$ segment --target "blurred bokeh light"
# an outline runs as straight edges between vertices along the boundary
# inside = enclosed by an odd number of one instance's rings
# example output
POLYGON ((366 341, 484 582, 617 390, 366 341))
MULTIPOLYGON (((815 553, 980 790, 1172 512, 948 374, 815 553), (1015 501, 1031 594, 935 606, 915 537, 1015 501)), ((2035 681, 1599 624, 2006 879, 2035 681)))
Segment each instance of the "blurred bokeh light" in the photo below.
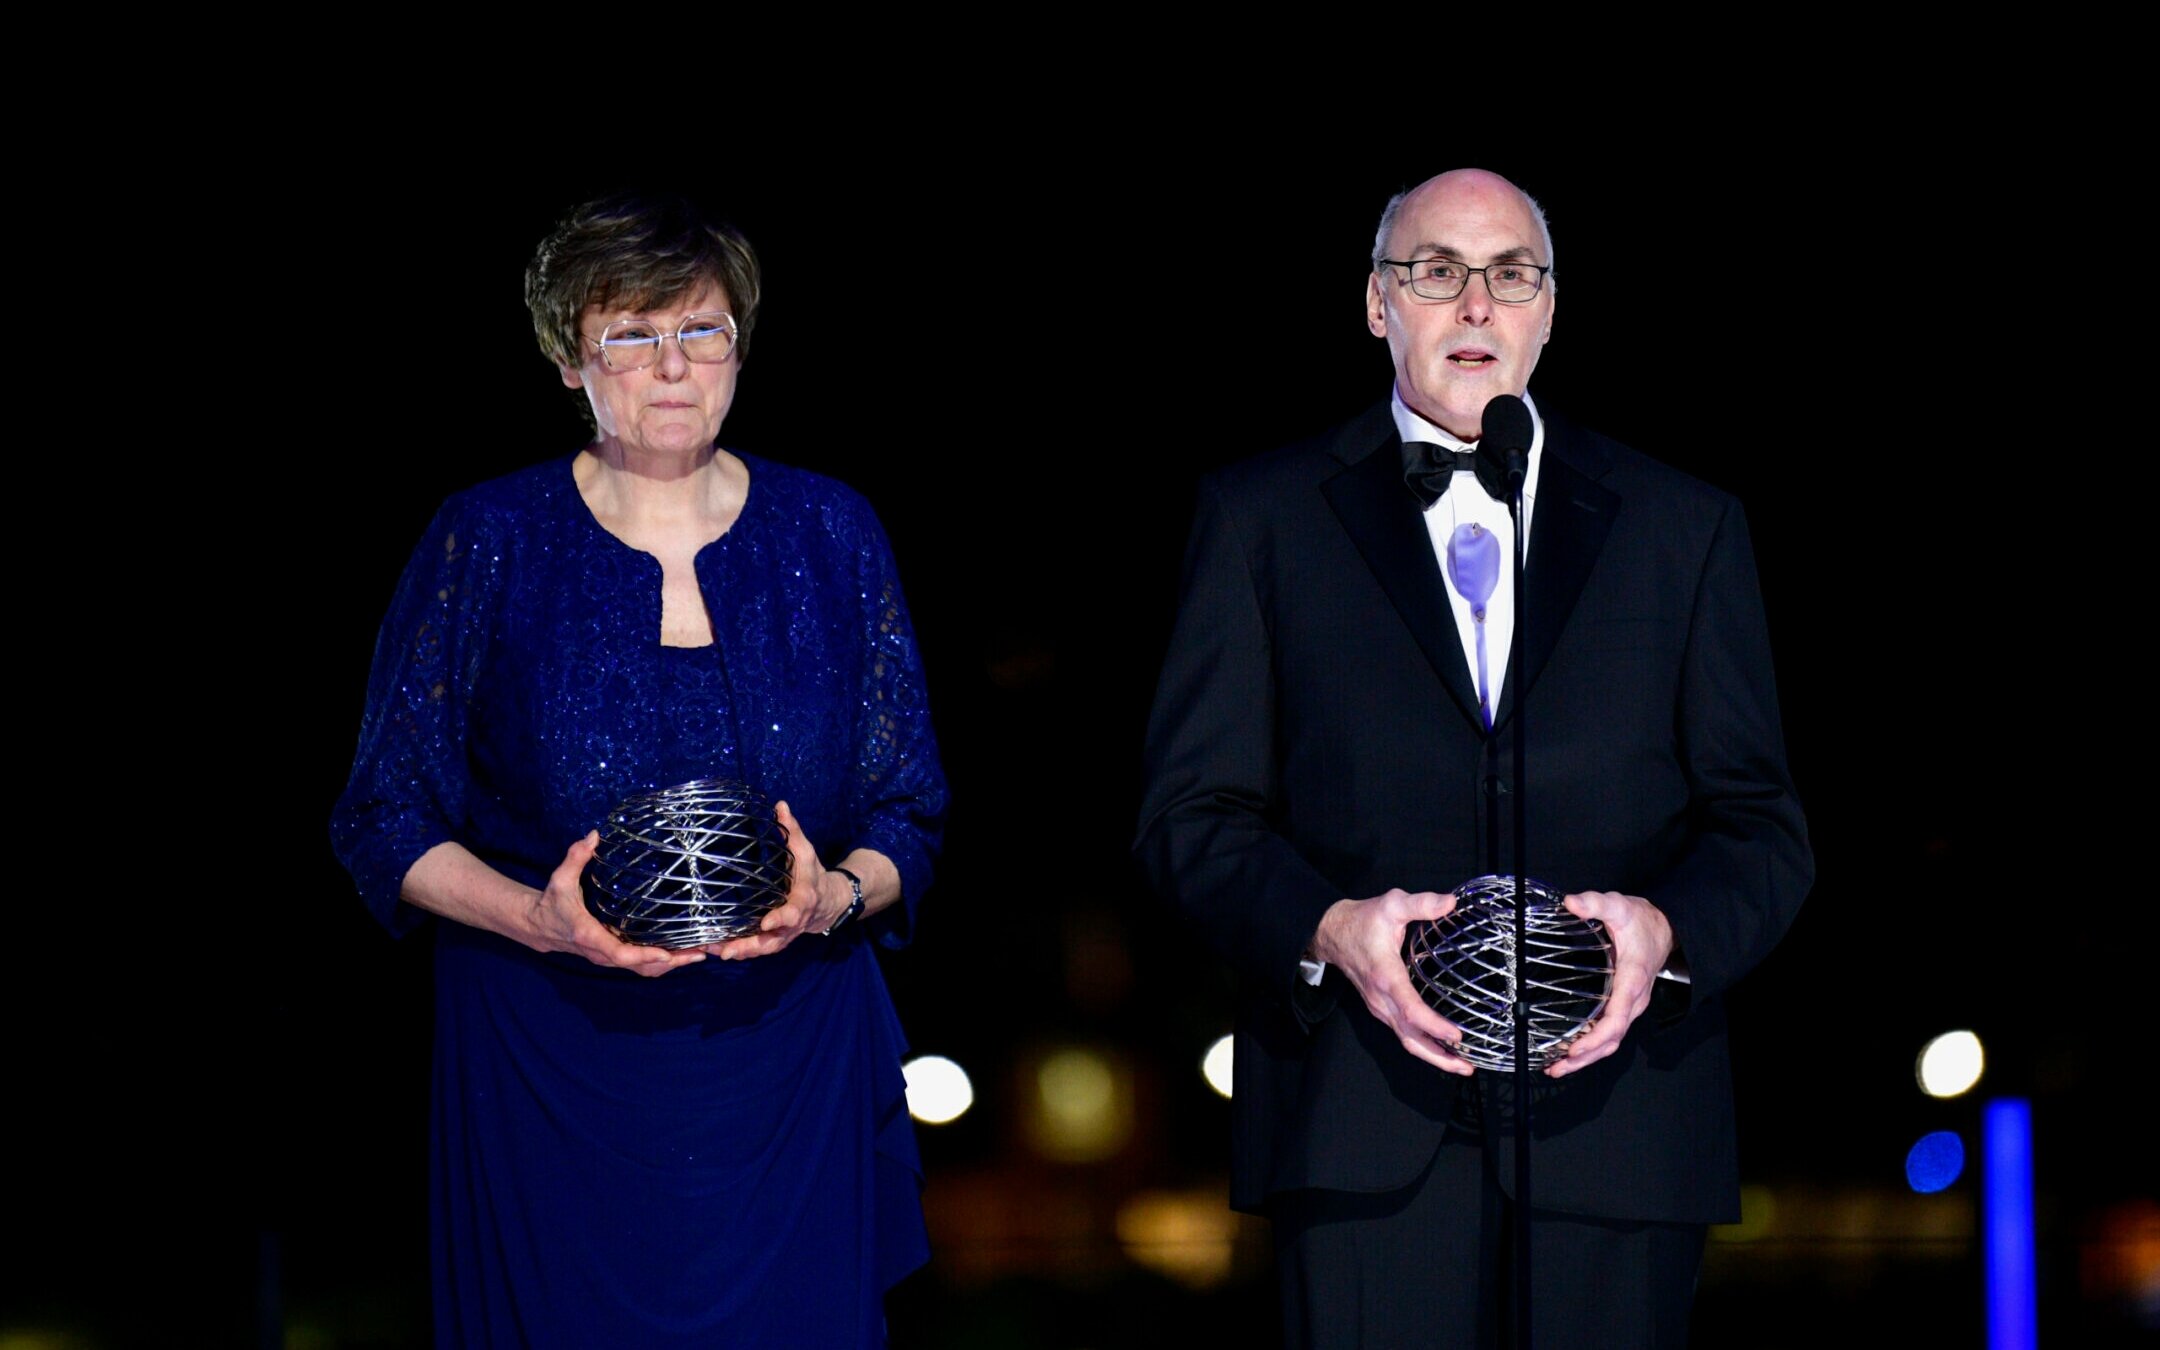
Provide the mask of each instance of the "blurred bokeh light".
POLYGON ((1905 1168, 1908 1185, 1917 1193, 1928 1194, 1944 1190, 1957 1180, 1964 1168, 1965 1154, 1963 1142, 1956 1133, 1949 1131, 1934 1131, 1917 1140, 1908 1152, 1905 1168))
POLYGON ((1193 1191, 1146 1191, 1133 1195, 1120 1206, 1116 1219, 1116 1234, 1121 1247, 1132 1260, 1192 1288, 1207 1288, 1219 1284, 1231 1274, 1239 1217, 1225 1206, 1221 1192, 1210 1189, 1193 1191))
POLYGON ((1097 1162, 1116 1153, 1130 1138, 1133 1127, 1132 1090, 1128 1072, 1098 1051, 1085 1048, 1065 1048, 1048 1053, 1040 1061, 1033 1076, 1034 1089, 1027 1104, 1026 1121, 1030 1141, 1039 1154, 1056 1162, 1097 1162))
POLYGON ((1963 1094, 1976 1086, 1984 1070, 1985 1060, 1982 1044, 1976 1034, 1966 1029, 1937 1035, 1923 1047, 1916 1061, 1916 1077, 1923 1092, 1933 1097, 1948 1098, 1963 1094))
POLYGON ((1712 1234, 1721 1241, 1747 1242, 1758 1238, 1772 1231, 1776 1213, 1775 1195, 1769 1187, 1758 1184, 1746 1184, 1741 1187, 1741 1220, 1736 1224, 1717 1226, 1712 1234))
POLYGON ((1203 1058, 1201 1068, 1203 1076, 1211 1088, 1224 1098, 1232 1097, 1233 1079, 1233 1037, 1225 1035, 1211 1045, 1203 1058))
POLYGON ((963 1115, 973 1105, 973 1090, 969 1077, 957 1063, 943 1056, 925 1055, 907 1062, 903 1068, 910 1114, 915 1120, 928 1124, 946 1124, 963 1115))

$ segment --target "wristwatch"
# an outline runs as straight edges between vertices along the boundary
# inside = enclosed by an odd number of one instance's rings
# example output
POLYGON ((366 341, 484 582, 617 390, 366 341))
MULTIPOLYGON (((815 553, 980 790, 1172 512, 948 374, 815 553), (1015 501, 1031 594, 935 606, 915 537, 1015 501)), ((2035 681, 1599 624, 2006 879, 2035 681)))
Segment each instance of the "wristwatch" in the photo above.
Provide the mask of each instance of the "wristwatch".
POLYGON ((826 869, 846 877, 851 887, 851 900, 849 905, 821 935, 830 937, 849 921, 860 917, 864 909, 864 903, 861 879, 854 873, 842 866, 826 869))

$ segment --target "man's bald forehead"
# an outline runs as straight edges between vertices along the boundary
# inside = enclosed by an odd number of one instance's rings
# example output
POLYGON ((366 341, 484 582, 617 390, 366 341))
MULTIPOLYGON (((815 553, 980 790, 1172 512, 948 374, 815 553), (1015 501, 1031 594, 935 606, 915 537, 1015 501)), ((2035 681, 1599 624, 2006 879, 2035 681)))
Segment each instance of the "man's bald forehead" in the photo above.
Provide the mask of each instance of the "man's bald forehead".
POLYGON ((1437 174, 1409 190, 1407 197, 1418 198, 1429 193, 1451 190, 1502 191, 1511 193, 1527 201, 1527 194, 1509 179, 1492 171, 1476 168, 1458 168, 1437 174))
POLYGON ((1545 256, 1536 260, 1549 269, 1554 266, 1552 237, 1541 205, 1527 192, 1502 175, 1479 168, 1460 168, 1446 171, 1394 196, 1385 207, 1376 232, 1373 260, 1376 267, 1383 258, 1402 255, 1390 253, 1394 228, 1406 208, 1414 211, 1434 194, 1459 195, 1468 199, 1480 194, 1505 193, 1519 202, 1529 219, 1534 223, 1545 256))

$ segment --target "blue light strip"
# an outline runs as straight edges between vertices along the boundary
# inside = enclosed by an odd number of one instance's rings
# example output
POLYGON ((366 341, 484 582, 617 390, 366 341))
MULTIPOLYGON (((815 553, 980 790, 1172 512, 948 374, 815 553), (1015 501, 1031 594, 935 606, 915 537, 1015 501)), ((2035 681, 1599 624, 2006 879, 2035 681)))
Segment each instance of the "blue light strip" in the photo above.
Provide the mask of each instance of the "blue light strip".
POLYGON ((1989 1350, 2035 1350, 2037 1344, 2036 1285, 2030 1104, 2022 1099, 1998 1099, 1987 1102, 1983 1116, 1985 1262, 1989 1350))

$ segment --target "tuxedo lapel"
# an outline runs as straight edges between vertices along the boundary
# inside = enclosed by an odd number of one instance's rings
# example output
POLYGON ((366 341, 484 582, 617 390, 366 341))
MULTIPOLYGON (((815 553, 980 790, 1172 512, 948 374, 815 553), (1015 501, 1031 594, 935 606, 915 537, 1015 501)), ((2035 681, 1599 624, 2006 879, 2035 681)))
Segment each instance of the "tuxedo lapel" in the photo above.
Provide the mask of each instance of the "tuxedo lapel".
POLYGON ((1547 663, 1597 561, 1621 504, 1620 497, 1594 480, 1606 470, 1608 455, 1564 422, 1547 415, 1529 557, 1525 561, 1524 594, 1516 610, 1522 641, 1517 660, 1512 661, 1495 720, 1496 729, 1512 716, 1521 692, 1531 689, 1547 663))
MULTIPOLYGON (((1416 501, 1403 481, 1396 435, 1389 420, 1382 444, 1368 444, 1370 450, 1321 486, 1323 494, 1432 667, 1465 716, 1481 723, 1475 687, 1461 648, 1447 589, 1416 501)), ((1369 429, 1369 418, 1353 426, 1369 429)))

